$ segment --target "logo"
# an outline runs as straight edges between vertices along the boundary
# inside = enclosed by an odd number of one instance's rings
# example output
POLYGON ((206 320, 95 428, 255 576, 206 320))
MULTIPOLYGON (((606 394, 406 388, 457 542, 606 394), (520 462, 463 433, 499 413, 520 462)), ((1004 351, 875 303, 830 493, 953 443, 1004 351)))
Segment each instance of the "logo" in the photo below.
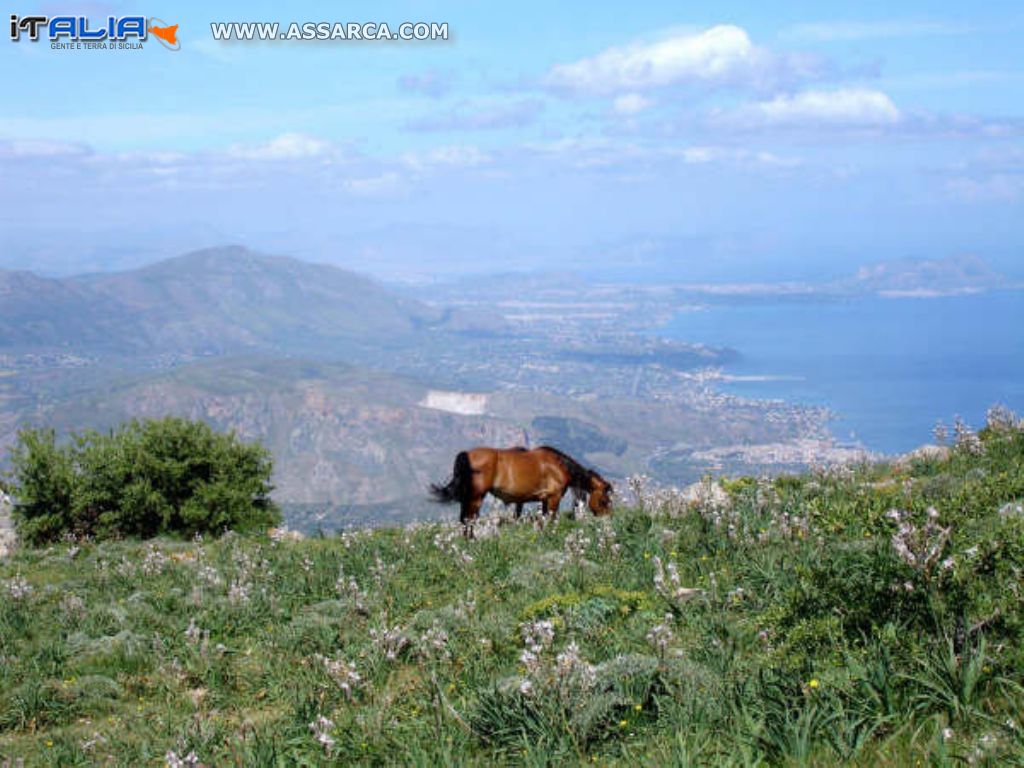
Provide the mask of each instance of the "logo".
POLYGON ((51 49, 105 49, 109 50, 140 49, 151 34, 163 47, 173 51, 180 50, 180 43, 177 36, 179 24, 169 25, 161 19, 138 16, 107 17, 103 23, 94 23, 84 16, 21 16, 10 14, 10 39, 15 42, 25 39, 35 43, 42 39, 49 42, 51 49))
POLYGON ((180 50, 180 43, 177 39, 178 24, 171 25, 167 25, 163 20, 155 18, 149 18, 147 25, 148 33, 156 37, 165 48, 174 51, 180 50))

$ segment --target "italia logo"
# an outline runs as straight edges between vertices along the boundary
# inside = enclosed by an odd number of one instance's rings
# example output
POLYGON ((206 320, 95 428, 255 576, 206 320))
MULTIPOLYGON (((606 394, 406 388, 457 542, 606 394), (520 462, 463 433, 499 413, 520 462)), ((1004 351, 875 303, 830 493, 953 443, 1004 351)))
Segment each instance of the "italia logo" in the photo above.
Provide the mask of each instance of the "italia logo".
POLYGON ((32 42, 44 39, 52 43, 123 43, 131 41, 143 42, 151 35, 169 50, 176 51, 180 49, 180 43, 177 36, 178 24, 171 25, 158 18, 138 16, 107 17, 104 23, 94 24, 85 16, 21 16, 10 14, 10 40, 17 42, 25 38, 32 42))

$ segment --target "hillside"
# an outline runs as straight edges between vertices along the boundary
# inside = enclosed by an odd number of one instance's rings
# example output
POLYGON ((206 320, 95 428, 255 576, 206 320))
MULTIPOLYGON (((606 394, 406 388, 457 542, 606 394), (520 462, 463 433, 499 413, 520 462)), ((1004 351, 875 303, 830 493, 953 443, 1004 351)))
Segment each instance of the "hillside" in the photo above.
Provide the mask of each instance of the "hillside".
POLYGON ((581 280, 555 287, 507 281, 504 300, 466 283, 453 295, 433 285, 414 298, 357 274, 333 267, 227 247, 199 251, 129 271, 51 280, 26 273, 0 272, 0 469, 20 427, 53 427, 63 435, 89 428, 105 430, 132 418, 177 415, 201 420, 267 444, 275 456, 275 497, 304 529, 335 528, 353 520, 401 521, 437 512, 422 499, 425 485, 450 469, 453 454, 471 444, 556 444, 617 478, 642 471, 674 485, 691 482, 707 471, 777 472, 851 456, 830 438, 825 409, 724 396, 696 371, 735 360, 736 352, 622 329, 621 312, 646 315, 644 307, 615 299, 606 287, 584 296, 581 280), (468 397, 477 404, 467 411, 456 405, 468 397), (559 308, 562 299, 574 302, 567 312, 559 308))
MULTIPOLYGON (((265 444, 275 455, 275 497, 295 513, 290 524, 309 530, 342 527, 348 520, 368 518, 353 506, 364 507, 383 520, 414 519, 438 512, 425 498, 426 485, 450 471, 453 456, 468 445, 558 444, 579 457, 587 457, 615 477, 645 470, 647 457, 668 443, 676 449, 659 460, 684 462, 695 450, 736 442, 756 445, 798 438, 799 432, 780 406, 778 418, 764 418, 763 408, 738 403, 722 414, 668 403, 605 399, 592 402, 536 392, 500 391, 477 395, 480 410, 464 414, 430 398, 445 394, 414 378, 358 366, 297 358, 279 359, 228 357, 151 373, 115 376, 66 394, 34 414, 33 422, 50 425, 63 434, 87 428, 105 430, 129 419, 175 415, 201 420, 265 444), (687 436, 687 445, 679 445, 679 435, 687 436), (308 517, 327 511, 326 517, 308 517)), ((705 464, 674 472, 680 483, 697 480, 705 464)), ((13 439, 15 430, 0 425, 0 445, 13 439)))
POLYGON ((77 542, 18 552, 0 565, 0 761, 30 765, 380 765, 736 765, 875 765, 1020 764, 1024 759, 1024 662, 1020 584, 1024 555, 1024 429, 998 410, 980 437, 963 431, 955 448, 889 464, 765 480, 726 479, 693 498, 633 486, 612 518, 567 520, 539 531, 528 521, 504 525, 486 520, 471 543, 445 523, 356 532, 323 539, 229 536, 209 541, 77 542))
POLYGON ((989 264, 979 256, 968 254, 940 259, 903 259, 881 262, 861 267, 856 274, 842 285, 851 291, 876 293, 889 296, 931 296, 975 292, 1007 287, 1008 281, 993 270, 989 264))
POLYGON ((0 272, 0 347, 75 347, 80 354, 95 348, 103 353, 211 354, 272 349, 315 350, 327 345, 333 353, 380 344, 398 344, 419 331, 467 321, 401 296, 366 277, 336 267, 259 254, 240 247, 222 247, 195 252, 130 271, 49 280, 28 273, 0 272))

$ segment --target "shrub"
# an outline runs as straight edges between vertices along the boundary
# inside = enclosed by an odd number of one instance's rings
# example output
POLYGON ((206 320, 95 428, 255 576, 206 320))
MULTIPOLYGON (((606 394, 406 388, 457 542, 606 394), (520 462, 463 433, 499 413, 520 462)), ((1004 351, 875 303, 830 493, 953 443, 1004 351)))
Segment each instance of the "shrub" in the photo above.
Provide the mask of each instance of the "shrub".
POLYGON ((11 488, 15 500, 14 515, 20 537, 33 545, 55 540, 66 534, 104 538, 135 537, 146 538, 162 534, 189 535, 268 527, 280 519, 279 511, 269 497, 272 462, 268 451, 260 445, 243 443, 233 434, 218 433, 205 423, 173 418, 132 422, 106 434, 91 431, 76 435, 66 443, 58 443, 53 430, 22 430, 12 454, 14 477, 11 488))

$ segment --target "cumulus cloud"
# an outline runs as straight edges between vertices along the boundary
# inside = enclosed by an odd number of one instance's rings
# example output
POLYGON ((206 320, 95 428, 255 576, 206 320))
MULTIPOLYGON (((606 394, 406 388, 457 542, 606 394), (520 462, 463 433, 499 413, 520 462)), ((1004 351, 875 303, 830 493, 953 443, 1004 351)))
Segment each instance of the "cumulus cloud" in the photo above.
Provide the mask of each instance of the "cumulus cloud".
POLYGON ((405 154, 402 159, 405 165, 416 171, 423 171, 439 167, 462 168, 477 167, 491 162, 491 156, 477 147, 470 145, 452 145, 439 147, 423 152, 405 154))
POLYGON ((524 99, 519 101, 478 104, 465 104, 455 109, 409 121, 405 126, 410 130, 426 132, 445 131, 470 131, 491 130, 524 127, 533 123, 543 110, 543 103, 536 99, 524 99))
POLYGON ((541 82, 554 91, 573 94, 600 95, 634 92, 675 85, 723 86, 728 85, 759 85, 782 76, 800 78, 811 76, 820 68, 821 61, 815 57, 773 53, 754 45, 746 30, 733 25, 719 25, 698 33, 678 33, 657 41, 609 48, 592 57, 553 66, 541 82))
POLYGON ((748 126, 821 126, 866 127, 890 126, 900 122, 902 114, 888 95, 878 90, 866 88, 841 88, 829 90, 807 90, 794 94, 783 94, 770 99, 741 107, 728 116, 729 120, 748 126))
POLYGON ((80 157, 92 154, 90 148, 83 144, 66 142, 28 139, 30 140, 0 140, 0 157, 8 159, 25 158, 59 158, 80 157))
POLYGON ((630 141, 620 141, 602 137, 579 137, 547 142, 526 144, 523 148, 526 152, 550 158, 582 170, 663 169, 669 163, 688 165, 725 165, 743 170, 792 168, 803 164, 800 159, 748 148, 710 145, 654 145, 630 141))
POLYGON ((375 198, 388 198, 402 194, 405 190, 404 180, 399 174, 393 171, 387 171, 371 176, 350 178, 343 180, 342 184, 345 189, 352 194, 360 197, 375 198))
POLYGON ((306 159, 337 154, 338 148, 333 143, 316 137, 301 133, 286 133, 278 136, 265 143, 253 146, 236 145, 228 150, 228 154, 234 157, 252 160, 283 160, 306 159))
POLYGON ((636 93, 629 93, 616 97, 613 102, 612 107, 613 111, 618 114, 628 116, 638 114, 653 104, 652 100, 636 93))

